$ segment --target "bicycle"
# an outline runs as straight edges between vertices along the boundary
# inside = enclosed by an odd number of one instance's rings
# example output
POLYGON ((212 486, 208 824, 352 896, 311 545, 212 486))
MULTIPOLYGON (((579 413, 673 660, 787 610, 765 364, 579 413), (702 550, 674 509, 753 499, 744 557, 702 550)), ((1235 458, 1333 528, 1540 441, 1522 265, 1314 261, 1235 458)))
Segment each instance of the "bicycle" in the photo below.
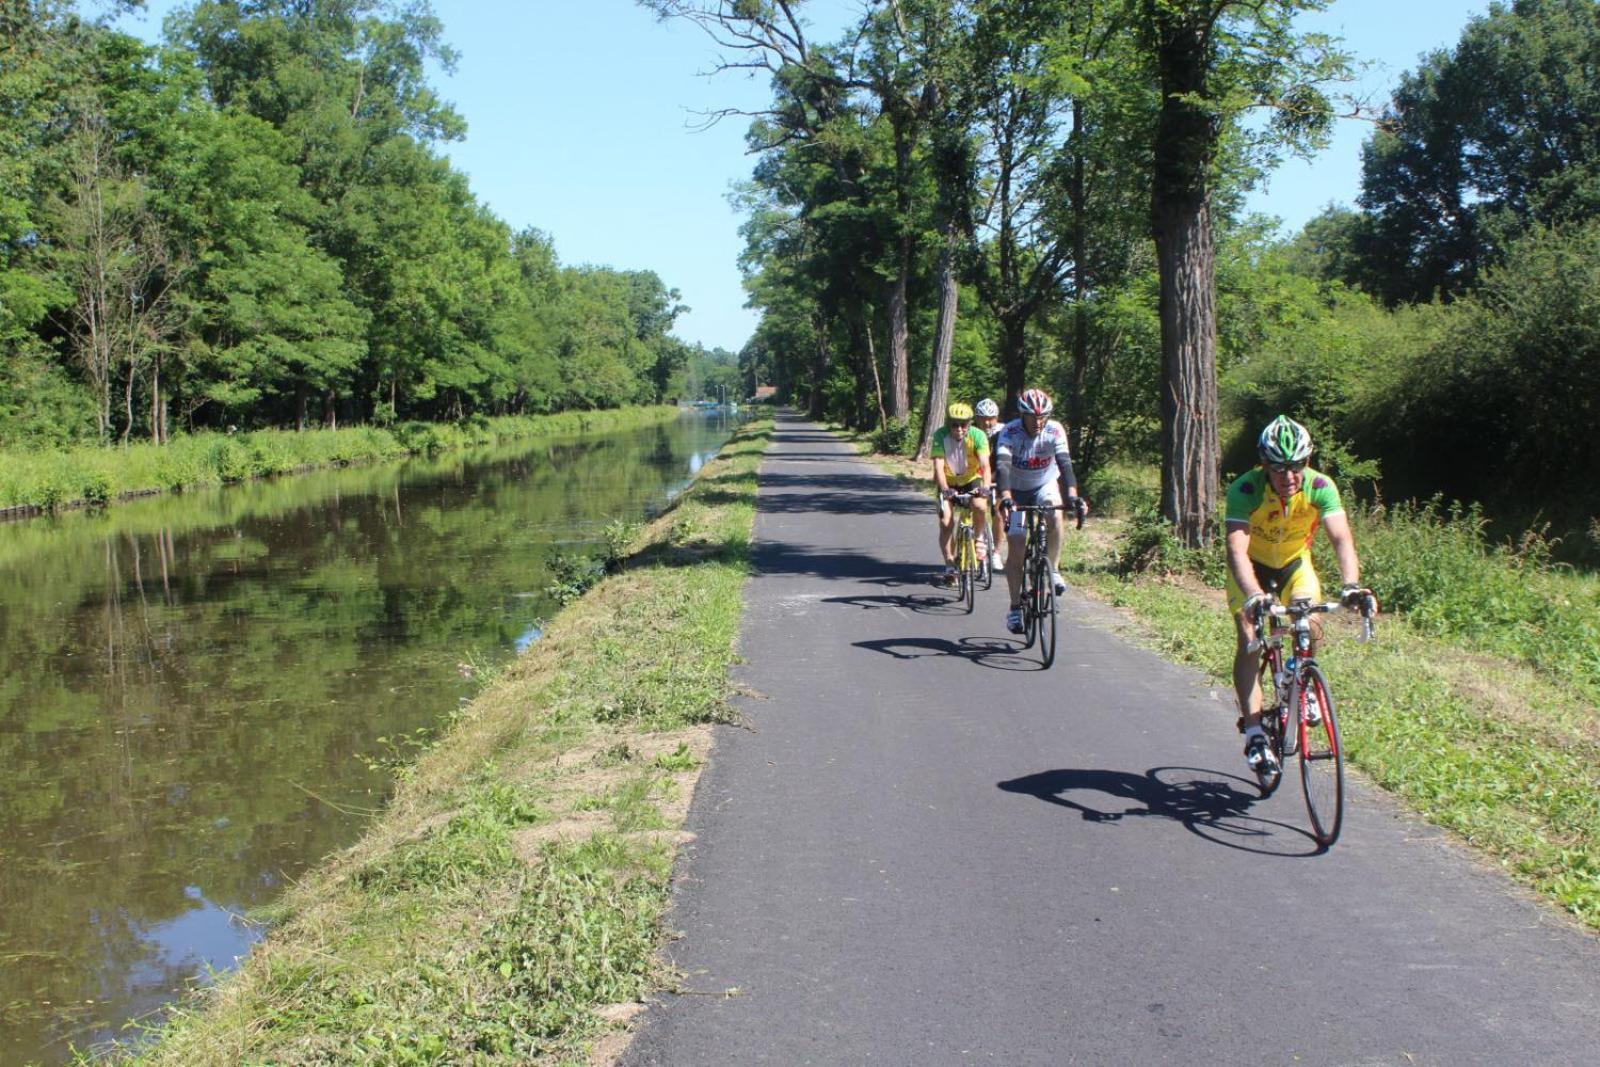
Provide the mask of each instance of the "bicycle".
MULTIPOLYGON (((1053 664, 1057 646, 1056 600, 1047 547, 1048 530, 1045 524, 1048 514, 1060 510, 1067 510, 1068 505, 1012 505, 1013 509, 1025 513, 1024 548, 1021 599, 1024 628, 1024 648, 1031 648, 1037 639, 1040 646, 1042 665, 1047 669, 1053 664)), ((1077 527, 1081 529, 1084 519, 1082 503, 1075 503, 1077 527)))
MULTIPOLYGON (((1275 771, 1256 771, 1262 797, 1270 796, 1281 782, 1283 759, 1298 755, 1304 797, 1315 841, 1324 849, 1336 842, 1342 826, 1344 790, 1343 755, 1334 702, 1324 674, 1313 656, 1311 616, 1346 609, 1339 600, 1313 604, 1308 598, 1295 598, 1287 607, 1268 600, 1256 611, 1257 647, 1263 650, 1260 672, 1263 707, 1261 724, 1278 765, 1275 771), (1290 653, 1285 659, 1283 646, 1286 633, 1292 637, 1290 653), (1276 620, 1288 620, 1288 627, 1277 627, 1276 620)), ((1369 640, 1373 632, 1372 612, 1363 604, 1361 640, 1369 640)))
POLYGON ((956 540, 957 601, 965 601, 965 611, 970 614, 974 609, 976 590, 980 580, 985 580, 985 588, 992 584, 992 573, 986 558, 980 561, 972 505, 973 497, 987 494, 980 488, 964 493, 954 493, 947 498, 959 511, 956 540))

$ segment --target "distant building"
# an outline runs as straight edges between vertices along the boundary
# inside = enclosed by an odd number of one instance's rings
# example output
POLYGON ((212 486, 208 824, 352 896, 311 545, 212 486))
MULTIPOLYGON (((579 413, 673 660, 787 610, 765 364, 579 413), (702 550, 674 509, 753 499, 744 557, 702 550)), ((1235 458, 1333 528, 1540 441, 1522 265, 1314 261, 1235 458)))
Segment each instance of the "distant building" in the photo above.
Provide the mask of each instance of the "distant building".
POLYGON ((758 385, 752 398, 754 402, 760 403, 769 401, 774 398, 778 391, 777 387, 772 385, 758 385))

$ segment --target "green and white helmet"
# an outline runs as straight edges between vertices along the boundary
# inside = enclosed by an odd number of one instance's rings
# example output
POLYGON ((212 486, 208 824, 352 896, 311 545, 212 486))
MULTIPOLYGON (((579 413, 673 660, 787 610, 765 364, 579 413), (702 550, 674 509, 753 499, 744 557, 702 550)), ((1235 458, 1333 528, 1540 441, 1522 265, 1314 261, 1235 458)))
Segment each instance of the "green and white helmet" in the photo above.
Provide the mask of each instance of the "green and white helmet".
POLYGON ((1286 416, 1280 415, 1263 430, 1258 440, 1258 452, 1263 462, 1271 464, 1301 463, 1309 459, 1313 449, 1311 436, 1304 426, 1286 416))

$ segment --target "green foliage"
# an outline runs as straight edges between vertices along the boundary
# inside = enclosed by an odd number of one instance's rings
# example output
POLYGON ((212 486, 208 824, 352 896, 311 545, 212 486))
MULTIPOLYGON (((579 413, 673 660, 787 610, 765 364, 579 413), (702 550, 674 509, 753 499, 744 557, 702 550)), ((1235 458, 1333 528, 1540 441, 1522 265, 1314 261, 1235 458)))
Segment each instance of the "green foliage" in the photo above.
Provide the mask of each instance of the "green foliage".
POLYGON ((1198 576, 1212 586, 1221 586, 1225 573, 1225 561, 1219 547, 1197 549, 1186 547, 1176 535, 1171 523, 1154 507, 1146 506, 1134 512, 1119 535, 1114 553, 1114 571, 1122 577, 1145 574, 1163 576, 1186 574, 1198 576))
POLYGON ((907 419, 893 419, 879 427, 873 438, 873 445, 876 451, 894 455, 907 455, 913 452, 920 436, 919 432, 913 429, 912 420, 907 419))
MULTIPOLYGON (((653 272, 560 267, 549 237, 530 229, 516 234, 484 208, 435 145, 459 137, 463 122, 426 84, 430 61, 448 71, 455 59, 429 6, 353 0, 308 15, 302 3, 204 0, 177 12, 159 49, 80 17, 67 0, 8 7, 0 47, 0 447, 61 447, 91 436, 124 441, 206 429, 462 420, 473 414, 543 413, 659 402, 693 351, 668 333, 682 305, 653 272)), ((212 465, 223 480, 240 476, 245 464, 224 447, 212 465)), ((166 483, 188 484, 188 472, 173 470, 166 483)))
POLYGON ((1426 300, 1467 291, 1507 245, 1531 227, 1585 221, 1600 213, 1600 150, 1593 133, 1600 124, 1600 81, 1595 78, 1595 57, 1600 51, 1600 23, 1589 0, 1523 0, 1511 5, 1498 5, 1470 21, 1455 48, 1431 53, 1417 69, 1403 77, 1387 118, 1369 142, 1364 155, 1362 205, 1367 209, 1354 241, 1364 283, 1389 302, 1426 300))
POLYGON ((1449 638, 1471 647, 1514 658, 1565 677, 1600 701, 1600 581, 1552 563, 1553 547, 1540 530, 1529 531, 1513 543, 1494 544, 1479 506, 1446 505, 1437 498, 1423 505, 1406 505, 1355 512, 1364 579, 1378 592, 1385 610, 1401 613, 1418 632, 1449 638))

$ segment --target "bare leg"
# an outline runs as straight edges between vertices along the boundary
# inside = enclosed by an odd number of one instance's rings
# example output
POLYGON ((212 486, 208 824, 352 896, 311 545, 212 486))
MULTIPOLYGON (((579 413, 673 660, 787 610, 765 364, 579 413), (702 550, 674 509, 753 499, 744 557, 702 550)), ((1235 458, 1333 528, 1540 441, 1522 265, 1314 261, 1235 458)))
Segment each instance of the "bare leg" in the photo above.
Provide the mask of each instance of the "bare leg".
POLYGON ((1260 726, 1262 697, 1259 674, 1262 653, 1259 648, 1252 652, 1249 647, 1255 636, 1255 629, 1242 610, 1234 615, 1236 627, 1236 650, 1233 673, 1236 696, 1242 719, 1242 728, 1247 729, 1260 726))
POLYGON ((955 526, 953 505, 941 500, 940 505, 938 539, 939 546, 943 560, 947 566, 953 566, 954 560, 954 544, 955 526))

